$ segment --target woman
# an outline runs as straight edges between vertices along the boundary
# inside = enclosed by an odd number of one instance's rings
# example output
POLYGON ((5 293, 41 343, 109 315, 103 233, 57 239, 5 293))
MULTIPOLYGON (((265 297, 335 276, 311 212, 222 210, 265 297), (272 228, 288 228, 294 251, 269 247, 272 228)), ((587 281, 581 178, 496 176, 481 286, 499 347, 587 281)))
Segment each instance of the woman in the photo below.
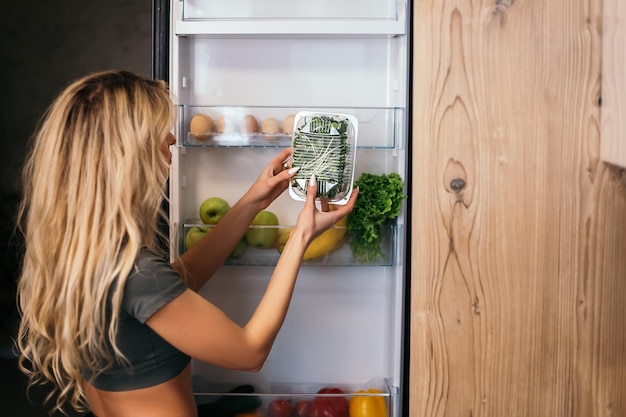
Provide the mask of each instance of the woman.
POLYGON ((174 107, 164 83, 145 79, 129 72, 108 71, 81 78, 62 92, 46 113, 25 164, 23 176, 24 195, 18 222, 27 242, 22 271, 17 289, 21 319, 17 342, 22 370, 28 375, 30 384, 51 383, 54 388, 49 397, 57 411, 67 404, 78 410, 91 410, 97 417, 190 417, 198 415, 191 387, 190 357, 227 368, 256 372, 262 367, 286 315, 303 254, 311 240, 352 211, 357 192, 347 205, 330 212, 315 208, 316 178, 310 180, 307 199, 259 304, 247 324, 242 327, 230 320, 224 313, 196 293, 225 261, 257 213, 283 193, 296 170, 282 167, 292 150, 286 149, 268 164, 256 181, 203 240, 170 265, 158 248, 158 225, 168 177, 174 136, 170 133, 174 120, 174 107))

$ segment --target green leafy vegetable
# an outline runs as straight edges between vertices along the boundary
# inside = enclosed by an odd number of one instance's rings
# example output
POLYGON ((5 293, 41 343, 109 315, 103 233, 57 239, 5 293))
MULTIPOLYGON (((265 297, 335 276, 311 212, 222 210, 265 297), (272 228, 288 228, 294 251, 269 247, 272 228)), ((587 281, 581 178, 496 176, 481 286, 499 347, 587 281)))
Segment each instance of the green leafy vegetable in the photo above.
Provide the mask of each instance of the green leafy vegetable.
POLYGON ((404 183, 399 174, 395 173, 378 175, 367 173, 363 173, 354 185, 359 188, 359 194, 353 210, 347 217, 347 228, 351 236, 350 245, 354 258, 361 262, 374 262, 378 256, 385 257, 381 250, 381 244, 387 226, 399 215, 402 203, 407 196, 403 193, 404 183))

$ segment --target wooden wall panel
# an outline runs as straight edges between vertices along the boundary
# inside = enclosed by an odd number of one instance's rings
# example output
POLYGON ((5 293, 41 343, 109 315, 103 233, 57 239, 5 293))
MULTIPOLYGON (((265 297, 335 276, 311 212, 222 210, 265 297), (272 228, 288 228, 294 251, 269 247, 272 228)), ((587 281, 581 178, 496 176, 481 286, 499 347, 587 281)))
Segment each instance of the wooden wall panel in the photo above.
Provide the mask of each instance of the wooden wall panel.
POLYGON ((603 0, 603 18, 602 95, 601 128, 601 158, 607 162, 626 168, 626 0, 603 0))
POLYGON ((410 415, 417 417, 566 417, 626 416, 626 189, 623 172, 600 161, 600 116, 602 3, 598 0, 422 0, 413 2, 414 57, 412 126, 412 233, 410 387, 410 415))

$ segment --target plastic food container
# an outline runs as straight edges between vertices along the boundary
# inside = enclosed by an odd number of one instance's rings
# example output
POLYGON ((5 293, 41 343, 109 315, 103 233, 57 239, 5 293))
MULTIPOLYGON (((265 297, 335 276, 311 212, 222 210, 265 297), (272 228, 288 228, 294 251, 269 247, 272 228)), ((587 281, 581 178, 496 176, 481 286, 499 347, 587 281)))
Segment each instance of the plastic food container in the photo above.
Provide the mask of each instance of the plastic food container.
POLYGON ((299 201, 305 201, 308 182, 314 173, 318 184, 317 197, 321 200, 340 205, 346 204, 351 194, 353 189, 358 127, 358 121, 355 116, 348 114, 343 114, 303 111, 295 114, 292 140, 293 154, 292 167, 301 167, 289 184, 289 193, 292 198, 299 201))

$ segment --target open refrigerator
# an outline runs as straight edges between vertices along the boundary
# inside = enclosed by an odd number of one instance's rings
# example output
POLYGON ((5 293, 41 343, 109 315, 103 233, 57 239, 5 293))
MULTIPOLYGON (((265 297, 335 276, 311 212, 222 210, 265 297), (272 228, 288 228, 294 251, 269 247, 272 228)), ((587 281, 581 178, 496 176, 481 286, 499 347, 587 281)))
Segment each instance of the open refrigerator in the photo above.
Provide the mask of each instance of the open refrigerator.
MULTIPOLYGON (((290 116, 302 111, 349 114, 357 117, 359 129, 354 178, 365 172, 377 174, 400 173, 408 193, 408 162, 410 55, 409 0, 153 0, 153 76, 168 81, 180 109, 175 133, 179 142, 173 152, 169 205, 174 258, 185 251, 185 236, 192 227, 205 226, 199 218, 199 206, 207 197, 219 196, 233 205, 280 149, 291 145, 292 131, 284 127, 270 133, 242 133, 238 129, 241 119, 252 114, 260 130, 264 120, 273 119, 281 125, 290 116), (199 113, 210 117, 215 126, 204 136, 190 130, 191 119, 199 113), (234 130, 216 129, 220 119, 234 124, 234 130)), ((348 243, 333 253, 303 263, 287 317, 262 371, 255 373, 227 370, 193 361, 194 389, 199 403, 221 398, 236 385, 251 384, 262 401, 262 414, 273 399, 301 400, 319 398, 319 388, 340 387, 349 401, 360 390, 375 389, 385 403, 389 416, 405 415, 408 358, 405 352, 407 275, 408 215, 405 202, 398 218, 387 228, 382 247, 384 255, 369 263, 355 262, 348 243)), ((279 255, 277 249, 248 248, 243 257, 229 260, 200 292, 242 325, 248 320, 263 293, 279 255)), ((293 226, 302 205, 286 192, 267 208, 280 218, 280 228, 293 226)))

